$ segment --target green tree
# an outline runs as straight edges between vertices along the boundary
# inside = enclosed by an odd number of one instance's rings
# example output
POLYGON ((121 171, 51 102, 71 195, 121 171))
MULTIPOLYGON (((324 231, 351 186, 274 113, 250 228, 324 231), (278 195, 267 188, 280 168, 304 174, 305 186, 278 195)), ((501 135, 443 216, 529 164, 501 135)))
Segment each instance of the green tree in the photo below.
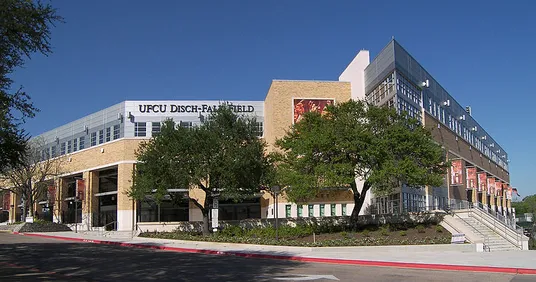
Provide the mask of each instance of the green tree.
POLYGON ((361 101, 351 101, 328 107, 327 114, 307 113, 302 121, 296 123, 284 137, 276 142, 279 153, 275 153, 278 172, 277 180, 286 187, 286 193, 290 200, 296 202, 305 202, 317 196, 319 191, 325 189, 352 189, 355 205, 351 216, 354 223, 362 207, 367 193, 371 189, 377 194, 389 194, 402 183, 412 186, 432 185, 437 186, 443 184, 446 170, 445 156, 442 147, 434 142, 430 133, 415 119, 397 113, 394 109, 373 106, 361 101))
POLYGON ((20 160, 26 149, 27 133, 20 127, 26 118, 32 118, 37 110, 32 104, 29 96, 21 87, 12 93, 13 80, 9 77, 18 67, 23 66, 25 59, 29 59, 32 54, 37 52, 46 55, 51 53, 50 37, 51 29, 55 22, 63 20, 49 4, 43 4, 39 1, 21 0, 1 0, 0 5, 0 171, 3 171, 20 160))
POLYGON ((137 152, 138 163, 134 175, 133 186, 130 195, 137 200, 141 200, 152 194, 157 203, 167 194, 168 189, 191 189, 198 188, 204 192, 204 198, 190 198, 193 204, 201 210, 203 217, 203 234, 209 234, 209 213, 215 196, 239 200, 260 191, 260 184, 268 165, 264 141, 258 137, 255 119, 236 115, 230 106, 222 105, 209 116, 207 120, 198 127, 186 128, 177 125, 171 120, 164 122, 160 133, 149 141, 141 145, 137 152))
POLYGON ((521 215, 525 213, 531 213, 536 214, 536 195, 531 195, 523 198, 522 201, 516 202, 512 202, 512 207, 515 208, 516 212, 517 215, 521 215))

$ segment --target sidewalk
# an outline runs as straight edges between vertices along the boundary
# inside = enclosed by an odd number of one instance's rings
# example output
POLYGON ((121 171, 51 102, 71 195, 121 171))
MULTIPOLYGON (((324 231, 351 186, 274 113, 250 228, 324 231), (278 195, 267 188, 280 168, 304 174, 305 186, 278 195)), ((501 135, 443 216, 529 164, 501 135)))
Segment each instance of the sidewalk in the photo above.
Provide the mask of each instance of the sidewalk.
POLYGON ((319 248, 257 245, 206 242, 160 239, 138 237, 125 239, 126 238, 100 237, 71 232, 54 232, 52 233, 27 233, 19 235, 44 237, 92 243, 117 245, 131 247, 160 249, 169 251, 186 252, 249 257, 293 260, 298 261, 377 266, 435 269, 440 270, 477 271, 528 274, 536 274, 536 251, 511 251, 478 253, 471 251, 459 251, 465 249, 457 247, 452 251, 443 245, 417 246, 390 246, 368 247, 323 247, 319 248))

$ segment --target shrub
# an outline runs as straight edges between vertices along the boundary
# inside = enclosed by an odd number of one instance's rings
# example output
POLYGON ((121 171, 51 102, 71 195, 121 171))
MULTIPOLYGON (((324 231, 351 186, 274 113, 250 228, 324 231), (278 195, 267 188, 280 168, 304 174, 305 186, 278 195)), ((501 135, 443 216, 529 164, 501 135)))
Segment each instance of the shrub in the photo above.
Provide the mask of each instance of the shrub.
POLYGON ((435 229, 437 233, 442 233, 443 231, 443 229, 441 225, 436 225, 435 229))
POLYGON ((387 228, 381 228, 380 233, 382 236, 389 236, 389 232, 387 228))
POLYGON ((346 231, 342 231, 341 233, 340 231, 340 235, 345 238, 348 237, 348 233, 346 231))
POLYGON ((425 227, 422 225, 418 225, 416 228, 417 232, 420 233, 425 233, 425 227))
POLYGON ((370 234, 369 230, 366 229, 361 232, 364 237, 369 237, 370 235, 370 234))
POLYGON ((401 235, 399 236, 407 236, 407 232, 403 230, 402 231, 401 230, 399 234, 401 235))

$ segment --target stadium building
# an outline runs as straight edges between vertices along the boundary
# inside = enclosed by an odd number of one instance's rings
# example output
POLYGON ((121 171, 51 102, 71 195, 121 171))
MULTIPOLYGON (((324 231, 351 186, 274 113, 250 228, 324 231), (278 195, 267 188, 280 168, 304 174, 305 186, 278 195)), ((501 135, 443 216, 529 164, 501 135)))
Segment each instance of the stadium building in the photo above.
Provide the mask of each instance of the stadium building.
MULTIPOLYGON (((235 112, 256 117, 261 138, 266 140, 270 151, 276 139, 282 137, 287 129, 307 111, 322 111, 326 105, 354 99, 365 99, 377 105, 387 104, 418 118, 424 126, 431 129, 434 139, 444 147, 452 166, 442 187, 409 187, 402 185, 389 197, 377 197, 369 193, 362 212, 379 214, 413 212, 446 208, 449 204, 467 202, 481 203, 484 208, 507 215, 511 214, 511 192, 507 153, 484 129, 471 114, 470 108, 460 105, 397 41, 392 40, 371 63, 368 50, 361 50, 335 81, 319 81, 273 80, 264 101, 125 101, 36 136, 44 141, 43 158, 64 157, 68 168, 62 176, 50 182, 48 192, 36 203, 37 217, 69 224, 76 222, 79 229, 88 230, 103 228, 119 230, 172 230, 174 223, 185 221, 202 221, 201 211, 187 199, 205 197, 198 190, 169 189, 170 196, 160 204, 150 201, 133 201, 127 194, 132 184, 132 174, 136 164, 136 150, 141 143, 160 131, 162 121, 171 118, 181 126, 190 127, 198 125, 221 103, 233 104, 235 112)), ((353 208, 353 197, 351 191, 323 192, 313 201, 304 205, 291 204, 283 197, 279 198, 278 217, 316 217, 350 215, 353 208)), ((237 220, 249 218, 273 218, 275 213, 274 199, 267 193, 260 193, 240 203, 224 199, 219 200, 219 220, 237 220)), ((9 211, 9 222, 20 221, 21 208, 19 196, 12 194, 4 198, 3 211, 9 211)))

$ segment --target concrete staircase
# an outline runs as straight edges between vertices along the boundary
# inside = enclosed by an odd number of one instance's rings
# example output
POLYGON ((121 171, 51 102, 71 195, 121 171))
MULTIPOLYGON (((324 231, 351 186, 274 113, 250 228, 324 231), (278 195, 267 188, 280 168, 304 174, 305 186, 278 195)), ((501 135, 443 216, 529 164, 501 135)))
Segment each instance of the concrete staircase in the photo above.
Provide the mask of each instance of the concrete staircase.
POLYGON ((471 217, 469 217, 462 220, 460 219, 461 224, 462 224, 467 228, 475 230, 476 229, 479 236, 484 242, 486 248, 490 251, 504 251, 519 250, 519 247, 515 245, 511 242, 501 236, 486 225, 471 217))

